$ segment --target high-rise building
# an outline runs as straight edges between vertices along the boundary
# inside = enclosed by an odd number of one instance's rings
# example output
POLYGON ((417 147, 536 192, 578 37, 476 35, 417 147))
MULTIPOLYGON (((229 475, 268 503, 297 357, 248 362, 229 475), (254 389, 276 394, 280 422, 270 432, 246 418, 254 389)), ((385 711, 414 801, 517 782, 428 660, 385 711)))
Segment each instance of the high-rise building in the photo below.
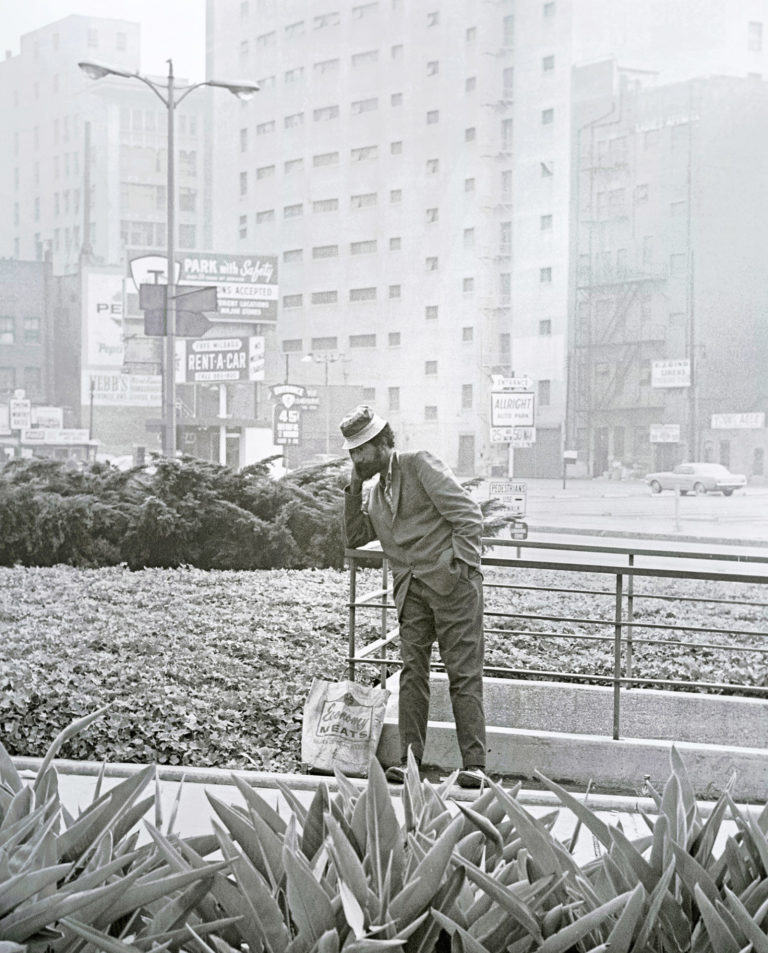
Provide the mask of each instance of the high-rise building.
MULTIPOLYGON (((54 275, 76 271, 82 253, 96 265, 124 267, 127 254, 166 247, 166 110, 149 89, 139 83, 113 77, 94 83, 78 67, 78 61, 95 60, 130 72, 138 70, 140 58, 140 27, 132 22, 72 15, 21 37, 20 52, 0 62, 0 113, 5 131, 0 144, 0 198, 11 219, 0 235, 0 256, 27 259, 51 258, 54 275)), ((176 118, 177 166, 177 246, 180 250, 206 247, 209 243, 205 149, 206 91, 182 103, 176 118)))
POLYGON ((552 2, 359 0, 208 0, 208 74, 238 63, 240 74, 261 80, 262 90, 248 107, 222 102, 214 130, 214 240, 215 246, 280 256, 281 292, 277 340, 295 383, 351 383, 363 386, 366 398, 391 420, 401 447, 429 445, 461 473, 558 476, 562 451, 575 435, 566 434, 568 325, 573 302, 570 255, 572 174, 573 66, 610 56, 647 82, 668 83, 714 72, 743 76, 765 72, 763 28, 768 12, 767 0, 732 7, 717 0, 682 0, 671 5, 639 0, 556 0, 552 2), (492 440, 490 392, 497 377, 528 378, 535 397, 536 440, 533 446, 514 449, 492 440))

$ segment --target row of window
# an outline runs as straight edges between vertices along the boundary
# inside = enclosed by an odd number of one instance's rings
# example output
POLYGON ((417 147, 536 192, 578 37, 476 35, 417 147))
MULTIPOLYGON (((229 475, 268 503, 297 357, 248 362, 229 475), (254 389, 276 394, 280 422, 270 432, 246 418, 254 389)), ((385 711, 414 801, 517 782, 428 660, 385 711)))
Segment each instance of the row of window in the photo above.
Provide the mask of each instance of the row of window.
MULTIPOLYGON (((121 241, 124 247, 133 248, 137 247, 156 248, 164 248, 167 238, 167 231, 165 222, 154 222, 121 220, 121 241)), ((177 240, 179 249, 194 249, 196 245, 196 226, 192 224, 179 224, 177 240)))
POLYGON ((42 392, 42 370, 39 366, 25 367, 21 370, 20 376, 16 367, 0 366, 0 394, 12 394, 15 389, 20 386, 26 391, 27 397, 34 398, 40 396, 42 392))
POLYGON ((24 316, 21 321, 12 315, 0 315, 0 345, 9 345, 19 343, 26 345, 39 345, 41 341, 41 320, 39 316, 24 316))

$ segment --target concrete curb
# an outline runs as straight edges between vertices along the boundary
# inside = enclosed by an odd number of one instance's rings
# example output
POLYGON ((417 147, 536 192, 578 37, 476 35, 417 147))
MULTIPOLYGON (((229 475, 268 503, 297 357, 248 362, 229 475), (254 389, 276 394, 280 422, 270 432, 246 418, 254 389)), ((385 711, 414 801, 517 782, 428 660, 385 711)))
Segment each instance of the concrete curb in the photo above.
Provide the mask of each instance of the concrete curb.
POLYGON ((532 525, 529 521, 528 526, 529 535, 533 533, 588 536, 598 538, 629 538, 646 540, 661 540, 673 542, 685 542, 731 546, 746 546, 768 548, 768 539, 738 539, 722 537, 698 536, 686 534, 667 534, 636 531, 605 530, 582 528, 532 525))
MULTIPOLYGON (((281 784, 294 791, 313 791, 324 783, 331 794, 339 790, 334 776, 318 775, 302 775, 244 770, 157 765, 157 778, 164 782, 182 782, 186 784, 233 785, 233 774, 257 788, 278 790, 281 784)), ((623 813, 646 813, 652 815, 657 813, 656 803, 651 797, 639 795, 587 794, 583 791, 568 791, 575 799, 596 811, 613 811, 623 813)), ((145 769, 148 765, 118 762, 103 764, 98 762, 54 759, 53 764, 58 774, 63 776, 96 777, 103 772, 105 778, 128 778, 145 769)), ((566 808, 555 794, 547 790, 522 788, 516 797, 520 803, 525 805, 566 808)), ((36 773, 42 764, 43 758, 15 756, 11 759, 19 773, 36 773)), ((477 796, 477 791, 468 791, 455 786, 450 791, 451 800, 472 802, 477 796)), ((709 816, 717 802, 713 800, 700 799, 697 804, 703 816, 709 816)), ((762 808, 749 804, 738 804, 741 810, 757 814, 762 808)), ((367 783, 366 779, 349 778, 350 782, 360 788, 367 783)), ((403 789, 391 785, 390 790, 393 795, 399 796, 403 789)), ((502 787, 511 788, 514 783, 504 779, 502 787)))

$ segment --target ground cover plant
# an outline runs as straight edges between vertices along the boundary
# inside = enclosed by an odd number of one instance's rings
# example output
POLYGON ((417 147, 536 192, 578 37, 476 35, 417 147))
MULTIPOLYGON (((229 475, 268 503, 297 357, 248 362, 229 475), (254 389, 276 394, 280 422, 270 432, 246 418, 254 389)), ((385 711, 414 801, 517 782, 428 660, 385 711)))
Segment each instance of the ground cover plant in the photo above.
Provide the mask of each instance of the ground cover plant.
POLYGON ((756 814, 737 807, 726 790, 706 816, 695 801, 683 760, 671 749, 671 774, 660 793, 650 788, 656 810, 645 816, 649 834, 632 840, 546 777, 539 779, 577 819, 571 836, 561 841, 553 833, 557 810, 537 819, 518 800, 519 786, 505 788, 491 781, 471 805, 451 802, 452 776, 438 787, 420 779, 414 759, 409 762, 399 815, 379 764, 371 761, 368 782, 355 785, 337 773, 334 795, 321 783, 308 807, 282 785, 283 805, 276 810, 238 776, 233 778, 241 799, 233 805, 208 792, 212 833, 187 839, 175 832, 179 798, 165 820, 152 765, 105 791, 100 777, 92 803, 73 815, 62 802, 53 758, 67 739, 105 716, 102 709, 69 726, 53 743, 32 781, 23 779, 0 744, 0 950, 4 953, 74 953, 89 949, 120 953, 166 949, 210 953, 368 953, 381 949, 414 953, 764 953, 768 948, 768 808, 756 814), (582 826, 601 847, 601 855, 582 865, 573 854, 582 826))
MULTIPOLYGON (((348 573, 335 570, 207 571, 192 569, 130 571, 123 567, 85 569, 57 566, 34 568, 0 568, 0 736, 11 754, 42 756, 54 736, 70 722, 107 703, 112 704, 105 716, 65 743, 61 755, 71 758, 298 771, 302 710, 313 677, 343 678, 347 648, 348 573)), ((526 573, 526 582, 541 586, 533 592, 511 591, 506 596, 513 617, 487 637, 487 663, 526 671, 534 668, 592 673, 610 665, 612 645, 561 638, 554 642, 519 633, 535 626, 526 615, 572 615, 576 594, 556 591, 558 573, 526 573)), ((693 663, 698 674, 714 681, 721 679, 723 660, 716 652, 661 650, 636 653, 635 672, 660 677, 681 674, 693 663)), ((764 685, 766 670, 743 653, 728 656, 734 679, 764 685)), ((360 613, 362 640, 378 636, 378 609, 360 613)), ((374 569, 361 573, 360 592, 376 587, 380 576, 374 569)), ((359 666, 360 678, 373 680, 379 671, 359 666)), ((491 589, 488 605, 497 607, 499 598, 491 589)), ((560 589, 568 590, 569 576, 563 572, 560 589)), ((747 621, 734 617, 734 628, 746 628, 747 621)), ((748 610, 736 606, 736 616, 748 610)))

